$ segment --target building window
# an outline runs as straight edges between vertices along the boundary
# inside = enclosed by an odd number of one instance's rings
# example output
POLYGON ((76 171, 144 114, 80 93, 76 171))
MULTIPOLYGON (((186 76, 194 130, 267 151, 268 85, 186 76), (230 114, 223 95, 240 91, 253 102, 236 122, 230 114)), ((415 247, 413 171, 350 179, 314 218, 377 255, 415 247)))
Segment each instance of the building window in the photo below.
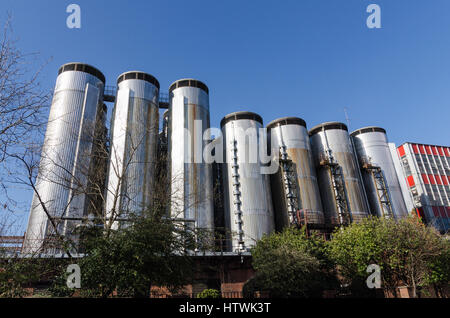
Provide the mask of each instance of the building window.
POLYGON ((426 172, 424 165, 423 166, 422 162, 418 162, 418 167, 420 172, 426 172))
POLYGON ((429 174, 431 175, 428 175, 428 178, 431 184, 435 185, 436 183, 433 175, 429 174))
POLYGON ((411 174, 410 166, 409 165, 408 161, 406 158, 402 160, 402 164, 404 169, 404 172, 406 176, 410 176, 411 174))
POLYGON ((449 185, 448 180, 446 176, 441 176, 442 183, 446 186, 448 186, 449 185))
POLYGON ((425 150, 423 145, 419 145, 419 150, 421 154, 425 154, 425 150))
POLYGON ((432 147, 432 152, 434 156, 438 156, 437 147, 435 146, 432 147))
POLYGON ((449 148, 445 147, 444 150, 446 157, 450 157, 450 153, 449 148))

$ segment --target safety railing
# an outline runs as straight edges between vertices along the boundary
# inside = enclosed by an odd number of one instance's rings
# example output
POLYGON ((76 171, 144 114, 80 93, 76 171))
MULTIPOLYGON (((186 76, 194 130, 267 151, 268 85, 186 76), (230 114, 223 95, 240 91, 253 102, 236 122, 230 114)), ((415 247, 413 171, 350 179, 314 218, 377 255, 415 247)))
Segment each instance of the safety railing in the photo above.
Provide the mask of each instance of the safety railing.
MULTIPOLYGON (((117 92, 117 86, 107 85, 104 89, 104 101, 109 102, 115 102, 115 100, 117 92)), ((163 108, 165 109, 169 107, 169 94, 166 92, 160 92, 159 99, 159 108, 163 108)))

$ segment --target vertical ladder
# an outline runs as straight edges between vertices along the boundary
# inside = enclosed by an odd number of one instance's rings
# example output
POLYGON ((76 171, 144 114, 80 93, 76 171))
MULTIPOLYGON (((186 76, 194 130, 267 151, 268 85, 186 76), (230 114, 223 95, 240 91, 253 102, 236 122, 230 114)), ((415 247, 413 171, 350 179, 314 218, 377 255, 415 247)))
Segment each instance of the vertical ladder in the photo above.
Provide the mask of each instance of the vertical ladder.
POLYGON ((387 184, 383 173, 381 167, 373 165, 369 162, 364 162, 362 166, 372 177, 377 193, 378 200, 380 205, 383 217, 389 218, 393 217, 393 211, 391 201, 389 195, 387 184))
MULTIPOLYGON (((232 148, 231 150, 232 154, 232 179, 233 193, 234 215, 236 216, 235 221, 237 225, 238 229, 237 233, 238 237, 238 248, 240 251, 244 251, 245 247, 243 227, 242 213, 241 204, 242 206, 241 197, 240 186, 241 186, 239 178, 240 178, 239 173, 239 168, 237 152, 238 151, 237 147, 237 143, 236 139, 231 140, 232 148)), ((233 239, 231 241, 233 244, 233 239)))
POLYGON ((284 188, 285 197, 287 205, 287 210, 289 215, 289 219, 290 225, 301 226, 297 211, 301 209, 300 204, 300 198, 296 195, 298 187, 298 183, 297 176, 292 160, 288 157, 285 144, 280 147, 280 162, 282 169, 282 176, 284 188))
POLYGON ((320 165, 328 168, 330 173, 336 205, 338 213, 339 224, 341 227, 347 225, 351 223, 351 218, 349 206, 346 197, 344 176, 343 174, 342 167, 337 163, 329 150, 328 156, 324 158, 320 161, 320 165))

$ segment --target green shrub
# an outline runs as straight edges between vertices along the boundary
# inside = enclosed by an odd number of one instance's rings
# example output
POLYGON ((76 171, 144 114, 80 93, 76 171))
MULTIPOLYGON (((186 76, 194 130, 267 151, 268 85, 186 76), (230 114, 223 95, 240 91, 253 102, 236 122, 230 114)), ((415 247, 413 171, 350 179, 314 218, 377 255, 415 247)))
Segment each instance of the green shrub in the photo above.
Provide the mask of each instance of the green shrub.
POLYGON ((197 295, 197 298, 221 298, 221 296, 220 291, 219 291, 215 289, 206 289, 197 295))

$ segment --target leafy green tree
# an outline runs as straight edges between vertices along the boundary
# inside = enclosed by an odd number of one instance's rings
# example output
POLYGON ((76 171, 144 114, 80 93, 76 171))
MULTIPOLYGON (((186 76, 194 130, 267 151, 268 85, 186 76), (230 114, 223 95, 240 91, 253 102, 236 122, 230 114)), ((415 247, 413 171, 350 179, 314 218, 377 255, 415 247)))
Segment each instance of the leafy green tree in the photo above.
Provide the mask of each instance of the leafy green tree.
POLYGON ((397 221, 390 219, 371 217, 359 223, 355 223, 342 230, 338 230, 334 233, 333 238, 328 244, 329 248, 329 253, 336 263, 339 272, 344 282, 350 284, 352 288, 358 290, 359 295, 364 291, 368 291, 367 287, 364 287, 366 278, 368 277, 367 266, 373 264, 380 266, 381 270, 382 287, 397 295, 397 287, 403 284, 412 287, 414 296, 417 294, 417 287, 427 285, 427 279, 432 272, 432 267, 442 255, 442 251, 446 249, 447 242, 433 229, 425 226, 417 217, 411 217, 397 221))
POLYGON ((441 262, 448 260, 449 246, 449 242, 442 237, 433 227, 427 227, 415 217, 406 219, 400 220, 389 234, 388 239, 391 244, 389 252, 392 256, 389 265, 395 272, 401 281, 405 283, 412 288, 413 293, 413 297, 417 297, 417 293, 418 287, 428 286, 432 282, 427 278, 435 276, 435 283, 448 284, 448 272, 444 275, 438 275, 449 269, 448 266, 440 266, 441 262))
POLYGON ((54 276, 52 280, 53 280, 51 285, 49 289, 49 291, 52 297, 59 297, 57 298, 69 297, 73 296, 75 292, 75 290, 67 286, 67 280, 69 275, 70 274, 64 271, 61 275, 54 276))
POLYGON ((443 244, 443 248, 441 254, 432 261, 430 265, 430 271, 425 278, 425 285, 431 285, 435 288, 436 295, 439 295, 444 298, 443 289, 449 285, 450 281, 450 243, 447 239, 443 244))
POLYGON ((82 236, 86 238, 83 247, 87 256, 80 260, 82 278, 81 295, 91 297, 109 297, 114 293, 122 297, 149 297, 151 286, 164 286, 174 291, 186 284, 192 275, 193 266, 188 252, 194 250, 195 244, 195 238, 193 234, 176 225, 170 220, 146 213, 142 216, 135 216, 127 227, 118 231, 111 231, 107 237, 99 230, 91 229, 82 236))
POLYGON ((25 288, 29 283, 37 280, 38 278, 35 269, 35 265, 33 262, 27 261, 14 262, 13 260, 8 260, 0 265, 0 297, 5 298, 23 297, 27 295, 25 288))
MULTIPOLYGON (((333 238, 328 243, 330 257, 336 262, 339 275, 344 286, 349 285, 353 295, 366 296, 370 291, 366 286, 365 281, 368 275, 366 270, 369 264, 376 264, 381 267, 382 272, 383 286, 393 288, 394 292, 397 285, 397 280, 393 278, 391 272, 382 259, 385 255, 386 239, 386 235, 383 237, 379 219, 370 217, 359 223, 354 223, 344 229, 339 229, 333 234, 333 238)), ((386 222, 386 225, 392 225, 392 222, 386 222)))
POLYGON ((55 276, 55 273, 61 272, 66 267, 65 262, 54 258, 43 259, 31 258, 10 257, 1 259, 0 264, 0 298, 20 298, 29 296, 29 292, 27 289, 32 287, 37 283, 49 281, 55 276))
POLYGON ((325 243, 323 239, 317 236, 307 237, 306 233, 293 228, 288 228, 280 233, 274 233, 264 237, 260 240, 252 251, 253 262, 253 266, 256 271, 255 277, 248 282, 244 288, 244 294, 251 296, 254 291, 258 291, 269 292, 272 297, 321 297, 324 290, 336 287, 336 281, 333 269, 332 263, 327 256, 325 243))

